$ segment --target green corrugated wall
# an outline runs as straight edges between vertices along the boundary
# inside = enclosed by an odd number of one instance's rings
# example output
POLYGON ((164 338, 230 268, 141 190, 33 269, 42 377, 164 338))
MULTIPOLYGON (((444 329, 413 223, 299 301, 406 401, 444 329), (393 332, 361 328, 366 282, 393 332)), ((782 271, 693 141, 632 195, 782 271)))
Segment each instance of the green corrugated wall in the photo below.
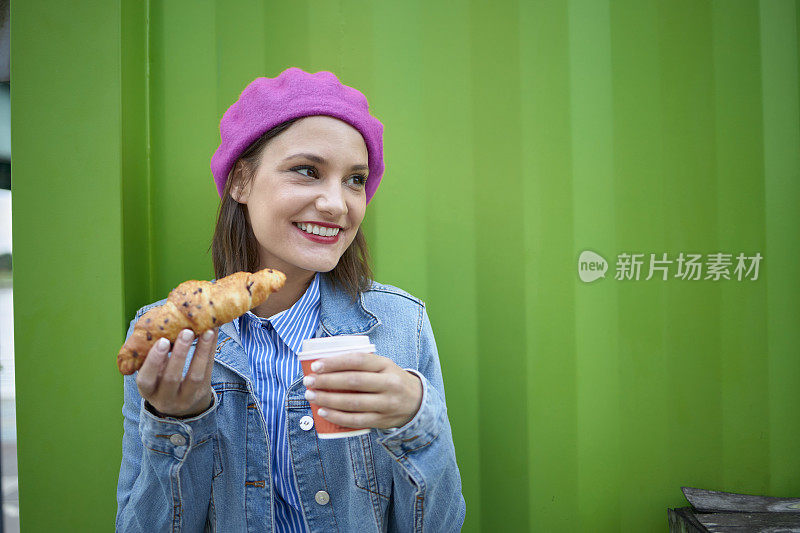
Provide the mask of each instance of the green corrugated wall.
POLYGON ((773 495, 800 495, 800 149, 798 0, 470 2, 107 0, 60 3, 31 0, 12 3, 12 117, 15 322, 21 522, 23 531, 109 531, 114 520, 122 427, 122 380, 113 361, 136 308, 160 298, 183 279, 214 277, 208 252, 218 200, 209 170, 221 115, 249 81, 296 65, 308 71, 330 70, 365 93, 385 127, 385 177, 365 221, 379 280, 397 285, 426 300, 437 338, 468 511, 465 531, 667 531, 666 507, 684 505, 681 485, 773 495), (680 253, 763 255, 758 280, 615 280, 614 263, 620 253, 668 254, 672 260, 680 253), (587 284, 578 279, 577 260, 583 249, 601 253, 610 263, 606 278, 587 284))

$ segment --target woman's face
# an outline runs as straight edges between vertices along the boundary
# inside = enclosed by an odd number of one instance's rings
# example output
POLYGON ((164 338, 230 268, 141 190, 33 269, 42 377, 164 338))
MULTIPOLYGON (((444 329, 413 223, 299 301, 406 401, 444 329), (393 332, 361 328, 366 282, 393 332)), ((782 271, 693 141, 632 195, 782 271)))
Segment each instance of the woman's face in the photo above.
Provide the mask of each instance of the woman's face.
POLYGON ((275 268, 291 276, 331 271, 354 239, 365 214, 366 204, 365 184, 368 172, 368 152, 361 134, 346 122, 327 116, 312 116, 300 119, 266 144, 253 179, 244 191, 232 186, 231 194, 235 200, 247 205, 247 216, 260 247, 261 268, 275 268))

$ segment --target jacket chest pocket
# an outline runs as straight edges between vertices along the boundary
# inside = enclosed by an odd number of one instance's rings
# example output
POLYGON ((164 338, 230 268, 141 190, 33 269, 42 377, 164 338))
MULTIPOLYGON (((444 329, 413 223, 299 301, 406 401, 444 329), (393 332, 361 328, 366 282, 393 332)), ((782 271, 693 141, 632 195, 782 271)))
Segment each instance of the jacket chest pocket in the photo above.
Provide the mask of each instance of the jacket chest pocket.
POLYGON ((391 489, 391 466, 381 465, 382 461, 377 461, 374 452, 371 434, 367 434, 356 437, 347 438, 348 447, 356 486, 361 489, 389 500, 391 489))
POLYGON ((221 445, 218 436, 213 436, 213 444, 214 448, 213 453, 213 469, 212 480, 216 478, 223 473, 224 469, 222 459, 222 454, 220 448, 221 445))

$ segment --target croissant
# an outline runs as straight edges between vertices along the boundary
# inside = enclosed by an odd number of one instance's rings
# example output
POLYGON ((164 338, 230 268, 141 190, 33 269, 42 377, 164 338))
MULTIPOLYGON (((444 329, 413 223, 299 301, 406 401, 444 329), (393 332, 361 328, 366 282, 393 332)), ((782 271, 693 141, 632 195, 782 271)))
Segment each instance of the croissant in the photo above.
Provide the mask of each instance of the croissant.
POLYGON ((272 269, 264 269, 254 273, 238 272, 220 279, 215 282, 191 280, 183 282, 171 291, 165 304, 151 309, 141 316, 134 326, 134 330, 122 347, 117 357, 117 363, 120 373, 127 375, 132 374, 141 367, 151 348, 159 338, 164 337, 174 343, 180 331, 187 328, 192 330, 198 335, 208 330, 231 321, 267 300, 269 295, 283 287, 286 277, 282 272, 272 269))

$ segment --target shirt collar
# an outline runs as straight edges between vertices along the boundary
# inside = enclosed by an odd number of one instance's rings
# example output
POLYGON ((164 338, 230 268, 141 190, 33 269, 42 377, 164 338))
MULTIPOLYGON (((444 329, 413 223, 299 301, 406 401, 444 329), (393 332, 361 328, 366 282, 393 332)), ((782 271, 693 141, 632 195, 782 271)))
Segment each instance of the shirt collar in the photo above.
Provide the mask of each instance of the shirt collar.
MULTIPOLYGON (((326 336, 341 335, 368 334, 382 322, 365 306, 364 293, 360 293, 356 300, 339 288, 335 287, 329 275, 318 273, 312 283, 317 285, 319 301, 318 311, 320 327, 315 336, 328 335, 326 336)), ((239 318, 220 327, 222 332, 241 347, 242 343, 240 337, 239 318)), ((236 368, 239 372, 247 363, 245 359, 244 363, 240 361, 236 368)), ((252 317, 256 316, 248 312, 252 317)))
POLYGON ((301 352, 302 340, 313 337, 318 326, 320 302, 319 279, 320 274, 316 273, 310 285, 304 294, 292 307, 268 318, 276 332, 286 345, 295 353, 301 352), (298 332, 299 326, 302 330, 298 332))
POLYGON ((262 323, 269 323, 284 343, 295 353, 301 350, 303 340, 313 337, 318 326, 320 298, 319 285, 319 273, 317 273, 301 298, 291 307, 266 319, 257 316, 250 310, 242 316, 248 321, 260 327, 262 323))

